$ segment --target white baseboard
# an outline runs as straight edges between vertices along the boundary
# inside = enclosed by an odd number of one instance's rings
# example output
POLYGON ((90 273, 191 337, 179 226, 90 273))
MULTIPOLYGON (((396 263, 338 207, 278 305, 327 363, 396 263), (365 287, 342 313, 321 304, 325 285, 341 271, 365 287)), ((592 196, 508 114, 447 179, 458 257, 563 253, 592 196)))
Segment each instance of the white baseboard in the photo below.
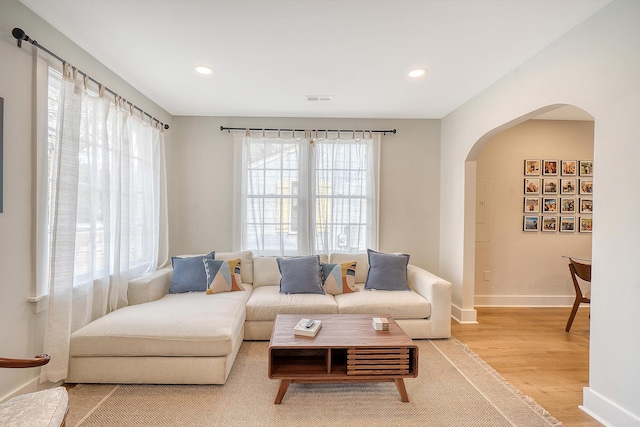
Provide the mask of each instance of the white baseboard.
POLYGON ((568 307, 572 306, 575 300, 575 295, 488 295, 475 295, 474 302, 475 306, 480 307, 516 307, 520 306, 525 307, 568 307))
POLYGON ((463 309, 459 307, 452 303, 451 310, 451 317, 459 323, 464 324, 477 324, 477 311, 474 309, 463 309))
POLYGON ((583 388, 583 405, 579 408, 595 419, 606 426, 625 427, 640 427, 640 417, 633 414, 596 392, 588 387, 583 388))

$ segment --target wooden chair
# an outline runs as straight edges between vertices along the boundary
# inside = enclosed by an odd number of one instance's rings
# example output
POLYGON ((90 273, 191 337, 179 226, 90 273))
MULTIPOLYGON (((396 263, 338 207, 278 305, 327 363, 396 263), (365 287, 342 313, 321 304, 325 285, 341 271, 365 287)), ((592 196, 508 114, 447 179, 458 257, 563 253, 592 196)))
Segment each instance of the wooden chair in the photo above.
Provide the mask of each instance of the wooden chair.
MULTIPOLYGON (((17 396, 5 402, 0 403, 0 426, 60 426, 64 427, 68 410, 68 394, 64 387, 53 388, 17 396)), ((27 368, 43 366, 50 361, 50 356, 42 354, 30 359, 20 359, 0 358, 0 368, 27 368)))
POLYGON ((581 263, 569 258, 569 268, 574 286, 576 296, 571 313, 564 331, 569 332, 579 307, 581 303, 590 303, 590 292, 583 294, 582 290, 577 279, 579 278, 584 281, 591 282, 591 265, 589 264, 581 263))

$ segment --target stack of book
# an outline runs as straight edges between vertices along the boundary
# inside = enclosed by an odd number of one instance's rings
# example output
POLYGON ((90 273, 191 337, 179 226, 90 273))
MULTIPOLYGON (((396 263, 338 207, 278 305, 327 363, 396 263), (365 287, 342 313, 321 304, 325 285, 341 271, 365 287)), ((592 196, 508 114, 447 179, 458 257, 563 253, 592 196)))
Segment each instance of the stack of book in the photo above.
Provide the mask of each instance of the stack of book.
POLYGON ((386 318, 382 318, 374 317, 373 320, 373 326, 375 330, 386 331, 390 330, 389 329, 389 323, 387 319, 386 318))
POLYGON ((297 324, 294 328, 294 335, 314 337, 318 332, 321 327, 321 320, 315 320, 303 318, 297 324))

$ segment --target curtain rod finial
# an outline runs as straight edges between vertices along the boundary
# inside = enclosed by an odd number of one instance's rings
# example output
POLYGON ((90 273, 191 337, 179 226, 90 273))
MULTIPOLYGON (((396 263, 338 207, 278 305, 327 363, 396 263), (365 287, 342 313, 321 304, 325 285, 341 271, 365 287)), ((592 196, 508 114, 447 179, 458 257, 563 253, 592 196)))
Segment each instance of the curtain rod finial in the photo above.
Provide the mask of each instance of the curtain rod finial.
POLYGON ((22 42, 23 40, 27 41, 31 40, 22 29, 16 27, 12 30, 12 34, 17 41, 17 46, 20 47, 22 46, 22 42))

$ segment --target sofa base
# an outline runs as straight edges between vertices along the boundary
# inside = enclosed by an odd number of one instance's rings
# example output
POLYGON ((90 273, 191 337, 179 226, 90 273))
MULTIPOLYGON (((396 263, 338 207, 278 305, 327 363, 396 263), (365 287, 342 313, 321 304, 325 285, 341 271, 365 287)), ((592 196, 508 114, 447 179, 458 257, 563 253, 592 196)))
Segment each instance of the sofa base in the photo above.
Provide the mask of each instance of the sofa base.
POLYGON ((125 384, 225 384, 243 340, 241 332, 240 340, 238 338, 231 353, 225 356, 205 357, 184 357, 141 356, 133 357, 126 356, 118 357, 111 356, 105 357, 71 357, 66 383, 102 383, 125 384))

